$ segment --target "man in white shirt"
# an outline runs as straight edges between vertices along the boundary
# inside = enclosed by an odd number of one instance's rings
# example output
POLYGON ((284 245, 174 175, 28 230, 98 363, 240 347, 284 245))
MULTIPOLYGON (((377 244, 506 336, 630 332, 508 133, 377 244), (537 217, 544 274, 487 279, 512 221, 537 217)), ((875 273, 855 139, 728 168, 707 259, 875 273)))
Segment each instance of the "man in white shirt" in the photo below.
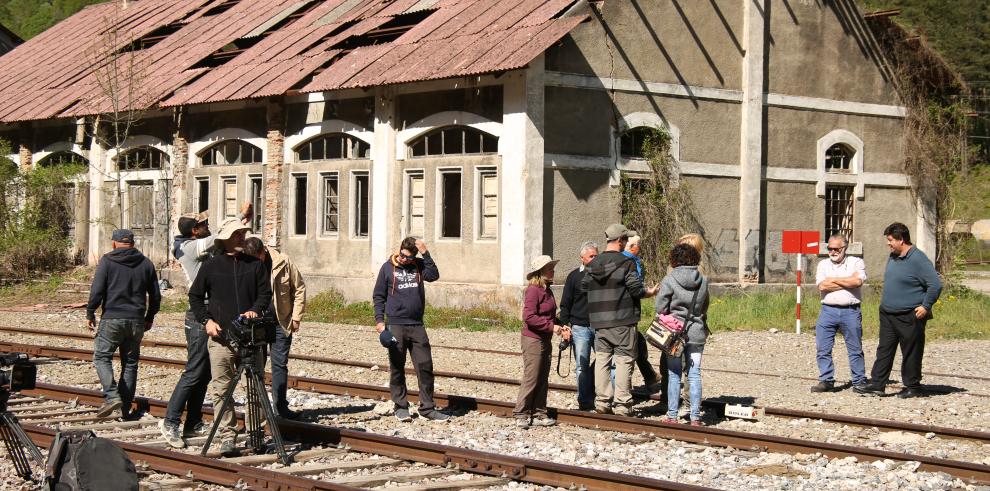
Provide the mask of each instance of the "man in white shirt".
POLYGON ((866 279, 865 263, 861 258, 847 256, 846 252, 848 244, 847 240, 842 234, 833 234, 828 241, 828 251, 829 259, 818 262, 816 274, 816 283, 821 295, 821 309, 816 325, 817 362, 819 369, 819 383, 811 388, 811 392, 831 392, 834 388, 835 382, 832 355, 834 340, 837 331, 843 335, 847 349, 851 372, 853 389, 866 387, 865 362, 862 347, 862 315, 860 307, 862 297, 861 288, 866 279))

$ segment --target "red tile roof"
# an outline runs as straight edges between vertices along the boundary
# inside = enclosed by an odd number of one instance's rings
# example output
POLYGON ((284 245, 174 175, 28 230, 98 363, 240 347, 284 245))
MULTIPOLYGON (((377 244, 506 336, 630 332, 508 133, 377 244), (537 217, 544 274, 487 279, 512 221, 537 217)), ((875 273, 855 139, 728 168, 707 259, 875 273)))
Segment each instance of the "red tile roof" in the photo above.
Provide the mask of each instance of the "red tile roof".
POLYGON ((284 94, 291 90, 311 92, 392 84, 500 72, 524 67, 585 18, 561 16, 576 0, 131 0, 124 9, 119 1, 90 6, 0 58, 0 123, 89 115, 113 111, 106 80, 122 80, 118 100, 142 109, 255 98, 284 94), (137 82, 129 90, 128 78, 137 82))

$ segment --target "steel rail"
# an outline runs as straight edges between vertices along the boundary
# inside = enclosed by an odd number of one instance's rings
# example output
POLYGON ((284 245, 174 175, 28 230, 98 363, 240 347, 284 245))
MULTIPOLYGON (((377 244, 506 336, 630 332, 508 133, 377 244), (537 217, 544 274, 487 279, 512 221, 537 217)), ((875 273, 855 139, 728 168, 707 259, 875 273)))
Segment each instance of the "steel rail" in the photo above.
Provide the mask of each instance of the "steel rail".
MULTIPOLYGON (((26 334, 51 337, 58 337, 90 340, 94 337, 88 333, 54 330, 46 330, 7 326, 0 326, 0 332, 5 332, 26 334)), ((290 353, 290 359, 294 359, 368 368, 376 364, 327 357, 290 353)), ((805 377, 788 374, 758 373, 711 368, 706 367, 705 371, 711 372, 737 374, 766 377, 788 378, 812 381, 818 381, 816 377, 805 377)), ((434 344, 433 348, 440 348, 463 351, 512 356, 521 356, 521 352, 468 347, 440 345, 434 344)), ((924 372, 924 376, 951 378, 965 380, 990 381, 990 377, 932 372, 924 372)), ((142 340, 141 346, 186 349, 186 343, 169 341, 158 341, 146 338, 142 340)), ((472 375, 450 372, 434 372, 436 376, 451 376, 471 380, 472 375), (452 375, 441 375, 443 373, 452 375)), ((977 396, 990 396, 990 394, 968 393, 977 396)), ((706 354, 706 356, 721 356, 714 354, 706 354)), ((409 374, 415 371, 406 369, 409 374)), ((560 385, 557 389, 561 387, 568 387, 560 385)))
MULTIPOLYGON (((663 423, 655 420, 552 408, 548 408, 551 416, 560 422, 590 428, 636 434, 649 432, 661 438, 717 446, 754 449, 792 454, 819 452, 832 458, 854 457, 861 460, 872 461, 885 459, 920 462, 922 471, 943 472, 968 481, 990 484, 990 466, 912 454, 753 433, 725 430, 712 427, 692 427, 687 425, 663 423)), ((322 393, 385 400, 390 396, 390 388, 305 377, 288 376, 287 386, 301 390, 322 393)), ((463 396, 437 394, 433 398, 452 408, 485 412, 504 417, 512 417, 514 403, 463 396)), ((178 367, 185 366, 183 361, 158 358, 141 358, 144 362, 163 366, 178 367)), ((55 348, 45 356, 57 356, 61 353, 91 356, 92 352, 71 348, 55 348)), ((418 391, 408 391, 408 398, 418 402, 418 391)), ((0 343, 0 350, 4 349, 4 343, 0 343)))
MULTIPOLYGON (((360 488, 320 481, 250 466, 240 465, 197 455, 159 449, 115 440, 115 444, 125 451, 129 459, 137 464, 142 462, 155 471, 210 483, 237 488, 285 490, 331 490, 352 491, 360 488)), ((55 430, 31 424, 23 424, 25 431, 36 445, 48 447, 56 434, 55 430)))
MULTIPOLYGON (((765 415, 795 419, 805 418, 866 428, 876 428, 883 431, 904 431, 924 434, 933 433, 940 437, 956 439, 973 440, 990 445, 990 432, 986 432, 947 427, 841 415, 766 406, 755 406, 763 409, 765 415)), ((0 350, 25 352, 37 356, 51 356, 81 360, 90 360, 93 352, 76 348, 63 348, 16 344, 0 341, 0 350)), ((456 378, 519 386, 518 380, 498 377, 491 377, 451 372, 435 371, 434 376, 456 378)), ((184 368, 184 362, 180 360, 142 356, 141 361, 176 368, 184 368)), ((717 399, 706 399, 703 404, 719 412, 724 405, 730 402, 717 399)), ((576 386, 551 383, 550 388, 561 391, 576 392, 576 386)), ((349 365, 372 369, 377 365, 369 363, 343 360, 349 365)), ((334 363, 320 357, 307 356, 307 360, 329 363, 334 363)), ((650 395, 651 400, 660 400, 656 395, 650 395)), ((413 369, 407 368, 407 373, 415 373, 413 369)), ((633 394, 642 398, 643 394, 633 394)))
MULTIPOLYGON (((340 445, 356 451, 451 468, 475 474, 500 477, 537 484, 574 489, 605 490, 647 490, 700 491, 712 488, 536 460, 477 451, 463 448, 322 425, 279 419, 278 426, 284 437, 297 442, 340 445)), ((95 406, 103 403, 102 392, 87 389, 39 383, 35 390, 21 391, 22 395, 67 401, 74 399, 82 403, 95 406)), ((133 406, 154 415, 163 416, 167 408, 167 401, 136 396, 133 406)), ((204 407, 202 413, 206 419, 212 419, 213 411, 211 407, 204 407)), ((189 455, 178 452, 157 451, 169 455, 189 455)), ((180 472, 164 470, 169 473, 184 475, 180 472)), ((325 489, 321 488, 298 488, 303 489, 325 489)), ((244 414, 238 414, 240 420, 244 414)))

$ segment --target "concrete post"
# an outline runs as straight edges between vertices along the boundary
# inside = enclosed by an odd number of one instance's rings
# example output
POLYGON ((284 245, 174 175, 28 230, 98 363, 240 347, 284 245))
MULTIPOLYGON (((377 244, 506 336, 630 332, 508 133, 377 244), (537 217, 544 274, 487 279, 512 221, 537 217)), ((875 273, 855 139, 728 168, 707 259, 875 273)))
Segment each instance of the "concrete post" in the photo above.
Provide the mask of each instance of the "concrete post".
POLYGON ((282 207, 284 163, 284 134, 285 120, 283 110, 283 100, 279 97, 269 99, 267 105, 267 159, 266 166, 264 210, 254 210, 255 213, 264 213, 264 230, 262 236, 267 245, 277 248, 281 246, 281 240, 285 235, 285 226, 283 218, 285 211, 282 207))
POLYGON ((916 198, 916 203, 917 215, 915 227, 911 235, 916 246, 924 252, 934 263, 937 256, 937 240, 936 233, 937 215, 934 204, 926 202, 920 198, 916 198))
POLYGON ((764 98, 765 30, 767 23, 769 0, 751 0, 744 3, 744 41, 745 55, 743 59, 743 97, 740 128, 741 132, 739 207, 739 230, 738 278, 740 282, 759 282, 762 267, 760 263, 761 209, 763 150, 763 104, 764 98))
POLYGON ((390 87, 381 87, 376 90, 375 101, 374 134, 372 147, 370 232, 371 250, 371 271, 375 271, 388 257, 394 245, 390 225, 393 215, 389 212, 392 195, 391 185, 395 164, 397 128, 397 107, 395 95, 390 87))
POLYGON ((500 221, 499 238, 501 252, 500 259, 500 280, 503 285, 522 285, 525 281, 525 271, 531 259, 543 253, 543 197, 544 175, 544 67, 543 54, 530 63, 530 67, 525 71, 505 75, 503 131, 499 144, 502 161, 499 180, 500 221))
POLYGON ((108 176, 106 167, 107 163, 107 149, 100 144, 101 139, 96 136, 101 129, 97 127, 95 120, 91 123, 91 133, 89 153, 89 214, 91 218, 89 223, 88 252, 88 264, 96 264, 100 257, 102 249, 101 245, 107 242, 103 240, 102 232, 105 227, 105 219, 104 208, 107 198, 105 190, 105 182, 108 176))

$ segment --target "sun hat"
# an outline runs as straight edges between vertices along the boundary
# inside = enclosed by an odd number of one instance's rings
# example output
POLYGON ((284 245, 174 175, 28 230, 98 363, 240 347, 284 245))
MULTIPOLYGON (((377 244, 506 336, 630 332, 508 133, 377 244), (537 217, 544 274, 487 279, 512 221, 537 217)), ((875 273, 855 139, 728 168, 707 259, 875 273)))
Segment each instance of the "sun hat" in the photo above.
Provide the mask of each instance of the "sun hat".
POLYGON ((231 238, 234 233, 240 230, 250 230, 250 226, 244 225, 238 218, 228 218, 223 221, 217 234, 216 240, 226 240, 231 238))
POLYGON ((537 273, 549 264, 555 265, 560 261, 552 259, 549 255, 542 255, 535 258, 531 261, 531 265, 527 273, 527 278, 537 273))

